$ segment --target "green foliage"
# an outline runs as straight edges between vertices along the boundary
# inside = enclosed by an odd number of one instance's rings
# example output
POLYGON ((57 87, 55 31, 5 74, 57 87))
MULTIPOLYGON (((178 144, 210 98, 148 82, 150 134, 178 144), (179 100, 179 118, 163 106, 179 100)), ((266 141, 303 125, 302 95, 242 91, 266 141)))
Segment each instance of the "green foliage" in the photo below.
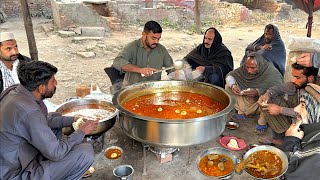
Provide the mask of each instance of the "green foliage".
MULTIPOLYGON (((209 27, 214 27, 218 25, 222 25, 223 24, 221 20, 222 19, 215 19, 211 20, 213 19, 210 20, 206 19, 208 20, 203 20, 202 23, 201 28, 201 32, 205 32, 209 27)), ((195 33, 196 31, 196 26, 194 23, 190 29, 190 31, 195 33)))
POLYGON ((178 28, 178 24, 169 20, 170 19, 164 19, 160 21, 160 23, 162 26, 174 29, 177 29, 178 28))
POLYGON ((254 0, 243 0, 243 2, 246 6, 247 5, 251 4, 254 0))

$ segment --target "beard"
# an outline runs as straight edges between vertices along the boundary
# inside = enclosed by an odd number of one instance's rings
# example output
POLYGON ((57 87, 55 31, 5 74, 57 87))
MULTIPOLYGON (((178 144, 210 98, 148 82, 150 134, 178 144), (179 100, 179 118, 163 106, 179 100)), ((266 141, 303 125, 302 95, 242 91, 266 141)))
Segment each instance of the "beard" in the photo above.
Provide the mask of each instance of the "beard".
POLYGON ((210 49, 211 47, 212 46, 208 43, 204 43, 205 48, 210 49))
POLYGON ((248 73, 250 77, 252 77, 256 76, 257 73, 248 73))
POLYGON ((51 97, 55 94, 56 88, 55 86, 54 89, 51 91, 47 91, 43 94, 41 94, 42 100, 46 99, 47 98, 53 98, 51 97))
POLYGON ((0 56, 0 60, 1 59, 5 61, 13 61, 17 60, 17 59, 19 55, 20 54, 15 54, 8 57, 9 56, 4 56, 1 52, 0 56))
POLYGON ((303 89, 307 86, 308 82, 307 81, 305 82, 299 86, 296 84, 294 85, 298 88, 296 89, 303 89))
POLYGON ((158 43, 151 44, 151 46, 147 39, 145 39, 145 43, 148 47, 148 48, 152 49, 156 48, 157 44, 158 43))

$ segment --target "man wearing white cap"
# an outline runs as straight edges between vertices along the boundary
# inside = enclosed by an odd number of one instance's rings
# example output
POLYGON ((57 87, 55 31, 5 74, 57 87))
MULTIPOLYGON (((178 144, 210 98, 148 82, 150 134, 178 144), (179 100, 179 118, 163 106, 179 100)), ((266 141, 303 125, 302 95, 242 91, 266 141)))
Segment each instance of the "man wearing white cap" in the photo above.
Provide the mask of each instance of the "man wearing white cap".
POLYGON ((0 93, 4 90, 10 86, 14 84, 20 83, 18 78, 17 71, 17 67, 19 63, 31 61, 30 58, 24 56, 19 53, 17 43, 13 34, 9 32, 0 32, 0 93))

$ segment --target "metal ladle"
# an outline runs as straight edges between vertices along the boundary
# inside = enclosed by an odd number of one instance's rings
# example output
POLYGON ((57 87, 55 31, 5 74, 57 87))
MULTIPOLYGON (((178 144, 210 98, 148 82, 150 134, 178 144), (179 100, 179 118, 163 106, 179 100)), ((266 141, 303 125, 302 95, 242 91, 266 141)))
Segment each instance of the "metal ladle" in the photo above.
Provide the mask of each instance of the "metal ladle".
MULTIPOLYGON (((163 71, 169 70, 171 69, 180 70, 182 69, 184 64, 182 60, 178 60, 174 62, 173 66, 162 69, 157 71, 158 72, 153 72, 153 74, 155 74, 159 73, 163 71)), ((145 75, 143 74, 140 75, 143 77, 145 77, 145 75)))

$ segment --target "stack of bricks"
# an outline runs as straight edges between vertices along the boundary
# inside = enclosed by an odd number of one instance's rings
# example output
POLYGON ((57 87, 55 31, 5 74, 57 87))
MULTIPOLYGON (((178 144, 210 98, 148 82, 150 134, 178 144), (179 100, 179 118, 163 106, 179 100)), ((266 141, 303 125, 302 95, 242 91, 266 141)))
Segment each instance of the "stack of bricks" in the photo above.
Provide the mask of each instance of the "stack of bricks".
POLYGON ((0 0, 0 7, 8 17, 15 17, 19 15, 20 11, 20 7, 19 0, 0 0))
MULTIPOLYGON (((21 12, 20 8, 20 4, 19 0, 0 0, 0 8, 2 8, 2 9, 8 17, 15 17, 19 16, 21 12)), ((31 13, 42 12, 46 11, 51 9, 51 4, 50 0, 28 0, 29 9, 31 13)))
POLYGON ((292 5, 289 5, 285 3, 280 3, 279 2, 278 7, 276 11, 276 14, 277 18, 281 20, 281 19, 285 19, 289 18, 290 14, 290 12, 292 9, 292 5))

